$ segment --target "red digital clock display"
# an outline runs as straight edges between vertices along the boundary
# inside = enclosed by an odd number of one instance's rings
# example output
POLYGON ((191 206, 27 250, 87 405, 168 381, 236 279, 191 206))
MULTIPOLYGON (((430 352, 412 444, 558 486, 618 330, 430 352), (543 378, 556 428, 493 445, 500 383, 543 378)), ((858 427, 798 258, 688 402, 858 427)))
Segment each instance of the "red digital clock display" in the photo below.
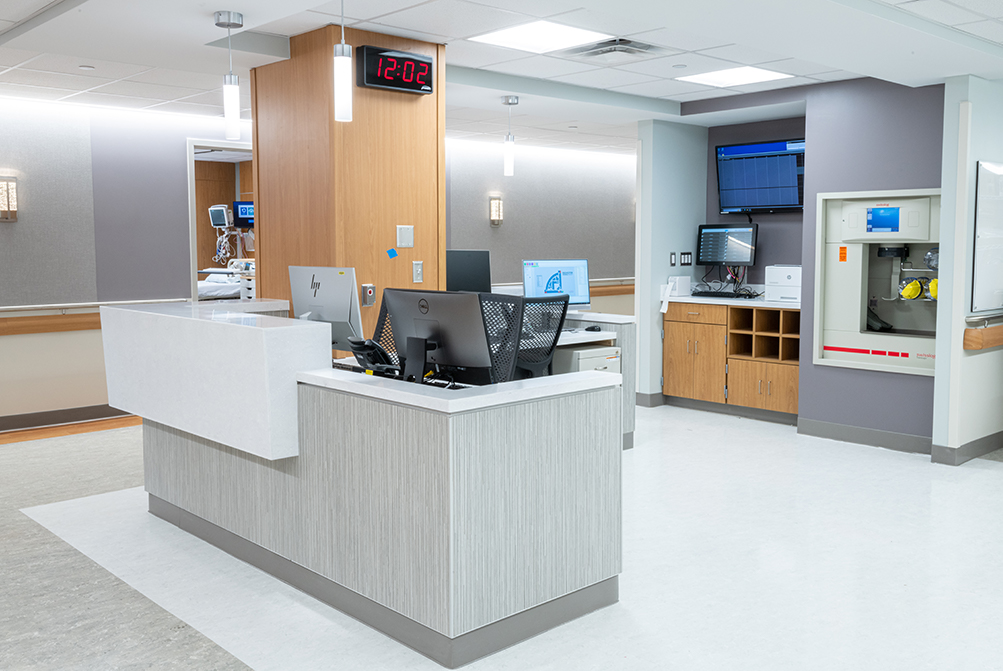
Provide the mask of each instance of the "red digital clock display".
POLYGON ((433 58, 418 54, 386 49, 370 46, 362 46, 360 50, 359 69, 357 80, 359 86, 388 89, 414 93, 429 94, 433 92, 433 58))

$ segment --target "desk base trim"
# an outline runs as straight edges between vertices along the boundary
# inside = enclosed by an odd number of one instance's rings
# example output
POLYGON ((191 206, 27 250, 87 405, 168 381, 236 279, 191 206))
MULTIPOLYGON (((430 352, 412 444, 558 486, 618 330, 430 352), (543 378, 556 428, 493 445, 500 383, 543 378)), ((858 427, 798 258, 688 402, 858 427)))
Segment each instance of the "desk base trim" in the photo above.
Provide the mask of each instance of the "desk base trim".
POLYGON ((337 609, 424 655, 447 668, 454 669, 496 652, 594 611, 618 602, 618 575, 456 637, 449 638, 308 569, 149 493, 149 512, 200 539, 337 609))

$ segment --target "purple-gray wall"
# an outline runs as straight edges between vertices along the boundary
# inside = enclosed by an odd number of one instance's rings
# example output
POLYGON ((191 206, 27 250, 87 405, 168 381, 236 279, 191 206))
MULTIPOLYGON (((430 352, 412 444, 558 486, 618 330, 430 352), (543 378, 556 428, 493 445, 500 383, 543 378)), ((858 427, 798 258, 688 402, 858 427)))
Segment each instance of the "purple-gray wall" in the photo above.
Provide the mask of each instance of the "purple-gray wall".
POLYGON ((689 114, 800 100, 806 100, 805 203, 801 261, 803 266, 799 418, 925 437, 932 436, 933 378, 928 377, 812 365, 813 336, 816 206, 817 194, 827 192, 939 188, 941 178, 944 86, 908 88, 868 78, 683 104, 682 113, 689 114))
MULTIPOLYGON (((709 128, 708 134, 707 223, 744 223, 748 221, 745 214, 720 214, 715 150, 717 146, 757 142, 766 142, 801 138, 805 137, 805 119, 801 117, 709 128)), ((802 255, 802 212, 757 213, 752 220, 759 225, 755 266, 749 269, 747 281, 754 284, 765 284, 765 266, 779 264, 800 264, 802 255)))

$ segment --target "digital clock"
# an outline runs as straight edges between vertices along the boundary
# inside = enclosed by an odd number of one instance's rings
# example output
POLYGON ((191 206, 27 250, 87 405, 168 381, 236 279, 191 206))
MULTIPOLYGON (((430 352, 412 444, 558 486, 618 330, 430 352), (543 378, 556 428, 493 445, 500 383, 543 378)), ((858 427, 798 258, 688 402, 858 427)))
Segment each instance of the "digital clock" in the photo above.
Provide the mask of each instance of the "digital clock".
POLYGON ((428 56, 370 46, 362 46, 358 65, 357 84, 361 86, 423 94, 433 93, 433 59, 428 56))

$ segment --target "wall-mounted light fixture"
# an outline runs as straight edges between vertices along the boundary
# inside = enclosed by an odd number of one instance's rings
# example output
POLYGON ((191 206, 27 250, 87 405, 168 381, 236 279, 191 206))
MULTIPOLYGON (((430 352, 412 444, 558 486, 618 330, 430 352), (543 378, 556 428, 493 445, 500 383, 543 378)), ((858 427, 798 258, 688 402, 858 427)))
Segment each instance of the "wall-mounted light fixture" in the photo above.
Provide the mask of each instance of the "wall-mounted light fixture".
POLYGON ((17 180, 13 177, 0 177, 0 222, 16 222, 18 209, 17 198, 17 180))
POLYGON ((514 176, 514 157, 515 141, 514 136, 511 132, 511 118, 512 106, 519 104, 519 96, 502 96, 502 104, 507 106, 509 114, 508 134, 506 136, 504 144, 504 159, 503 176, 514 176))
POLYGON ((228 34, 229 74, 224 76, 223 97, 224 106, 225 136, 226 140, 239 140, 241 135, 240 122, 240 96, 238 78, 232 71, 232 52, 230 44, 230 28, 241 28, 243 24, 242 13, 227 11, 216 11, 215 16, 215 25, 222 28, 226 28, 228 34))
POLYGON ((342 122, 351 122, 353 117, 352 112, 352 46, 345 43, 344 30, 344 0, 341 1, 341 43, 334 46, 334 111, 335 121, 342 122))
POLYGON ((503 222, 503 202, 501 197, 493 197, 489 197, 489 219, 492 226, 500 226, 503 222))

